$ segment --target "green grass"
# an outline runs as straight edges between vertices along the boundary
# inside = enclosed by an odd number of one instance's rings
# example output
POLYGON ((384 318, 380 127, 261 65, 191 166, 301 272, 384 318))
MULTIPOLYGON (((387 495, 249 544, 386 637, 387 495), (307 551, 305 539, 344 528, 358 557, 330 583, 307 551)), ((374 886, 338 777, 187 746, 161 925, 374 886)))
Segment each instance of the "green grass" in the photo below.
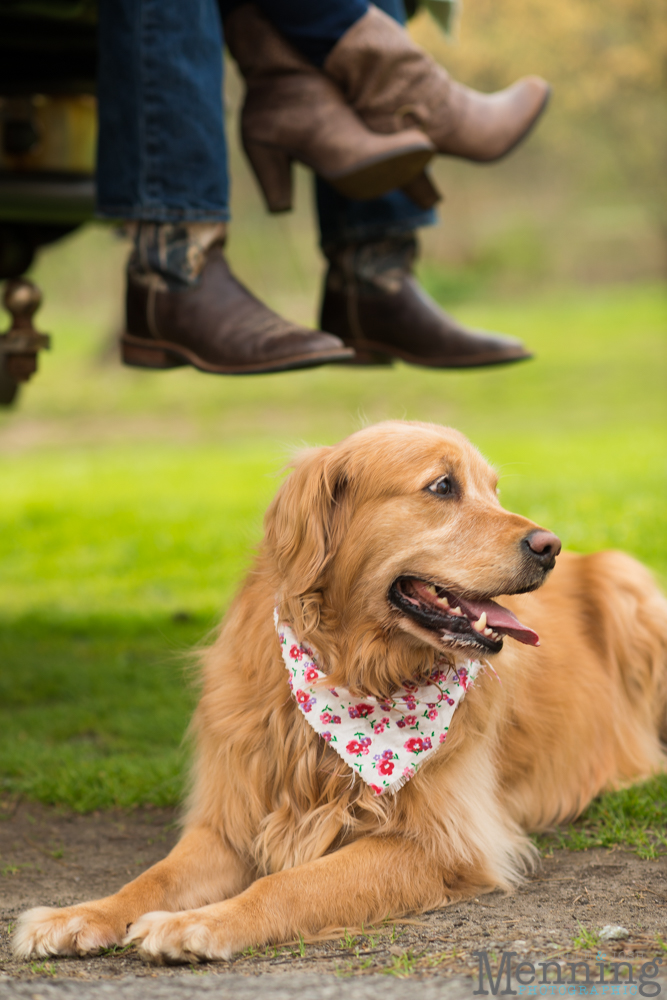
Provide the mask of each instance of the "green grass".
POLYGON ((0 659, 4 665, 0 680, 2 739, 0 743, 0 788, 45 802, 61 804, 82 812, 113 806, 132 806, 142 803, 173 805, 181 794, 186 755, 180 743, 194 699, 194 686, 188 672, 186 651, 198 641, 207 623, 196 619, 184 623, 167 617, 140 620, 81 616, 74 618, 26 618, 5 623, 0 641, 0 659))
MULTIPOLYGON (((582 552, 613 545, 637 555, 667 581, 667 437, 665 303, 660 287, 552 291, 528 300, 467 301, 456 313, 471 322, 523 337, 537 352, 537 361, 491 371, 447 373, 405 368, 352 371, 332 368, 255 379, 215 379, 185 369, 161 374, 122 370, 102 350, 114 322, 116 285, 91 278, 119 266, 120 254, 104 233, 92 231, 45 259, 38 274, 48 296, 42 326, 53 332, 56 346, 15 412, 0 414, 0 791, 84 810, 141 803, 174 804, 181 794, 188 756, 182 741, 196 695, 188 652, 213 629, 243 575, 261 532, 261 518, 294 445, 338 440, 368 420, 403 416, 455 424, 471 437, 500 471, 503 503, 558 532, 566 545, 582 552), (77 264, 76 282, 62 262, 77 264)), ((605 797, 557 841, 574 847, 625 842, 648 854, 661 846, 655 835, 667 822, 667 785, 659 783, 605 797)), ((447 287, 425 270, 434 291, 447 287)))
POLYGON ((644 858, 653 859, 667 850, 667 776, 658 776, 644 783, 617 792, 604 794, 594 801, 578 822, 548 835, 537 837, 536 841, 543 849, 550 850, 554 847, 566 847, 573 850, 583 850, 593 847, 610 848, 620 844, 635 851, 644 858))

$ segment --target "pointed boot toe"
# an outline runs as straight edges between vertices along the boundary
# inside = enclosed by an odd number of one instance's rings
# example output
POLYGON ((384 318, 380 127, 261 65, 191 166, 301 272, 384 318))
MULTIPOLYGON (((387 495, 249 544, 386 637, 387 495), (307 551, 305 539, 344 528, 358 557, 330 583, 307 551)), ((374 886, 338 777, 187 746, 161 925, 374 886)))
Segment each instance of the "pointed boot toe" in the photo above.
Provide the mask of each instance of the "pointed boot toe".
POLYGON ((437 136, 438 148, 447 154, 479 162, 495 161, 507 155, 528 135, 545 110, 551 96, 551 89, 548 83, 540 77, 530 76, 519 80, 504 90, 490 94, 483 94, 457 83, 453 82, 451 104, 458 107, 455 127, 437 136))
POLYGON ((324 70, 340 88, 346 99, 369 128, 381 133, 391 133, 418 126, 433 143, 439 153, 481 162, 496 160, 510 152, 529 132, 545 109, 550 94, 549 85, 539 77, 525 77, 505 90, 491 94, 480 93, 454 81, 444 69, 412 41, 408 33, 388 15, 371 5, 368 11, 342 37, 325 60, 324 70))

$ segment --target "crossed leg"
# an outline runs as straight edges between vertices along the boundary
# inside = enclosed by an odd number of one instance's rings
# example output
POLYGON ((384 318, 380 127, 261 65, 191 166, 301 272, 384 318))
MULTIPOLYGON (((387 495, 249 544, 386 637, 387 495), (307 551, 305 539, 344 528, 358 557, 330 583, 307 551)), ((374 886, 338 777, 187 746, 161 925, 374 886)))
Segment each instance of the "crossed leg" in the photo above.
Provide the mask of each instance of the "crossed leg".
POLYGON ((39 907, 26 912, 19 919, 13 942, 15 954, 22 959, 33 956, 94 954, 105 948, 121 944, 130 926, 143 914, 156 909, 171 911, 200 906, 228 898, 242 891, 252 881, 252 876, 237 854, 224 841, 220 835, 205 827, 197 827, 187 832, 166 858, 149 869, 112 896, 98 900, 62 908, 39 907))
POLYGON ((262 945, 294 939, 298 933, 311 934, 330 926, 356 926, 383 918, 439 906, 480 890, 479 882, 466 887, 461 873, 450 879, 416 843, 400 838, 372 838, 368 837, 321 858, 259 879, 238 895, 214 904, 177 913, 146 913, 130 929, 125 941, 137 943, 143 957, 157 963, 174 963, 201 960, 224 960, 252 945, 262 945))

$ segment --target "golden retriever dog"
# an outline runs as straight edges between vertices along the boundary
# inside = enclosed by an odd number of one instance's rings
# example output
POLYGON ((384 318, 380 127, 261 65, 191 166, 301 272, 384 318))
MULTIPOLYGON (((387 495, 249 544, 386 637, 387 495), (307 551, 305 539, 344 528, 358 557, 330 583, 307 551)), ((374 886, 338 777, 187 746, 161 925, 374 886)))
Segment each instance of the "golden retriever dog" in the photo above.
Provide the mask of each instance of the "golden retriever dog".
MULTIPOLYGON (((645 568, 621 553, 561 554, 558 537, 499 505, 496 475, 467 439, 455 430, 425 423, 385 422, 362 430, 336 445, 303 453, 270 506, 257 559, 203 662, 203 690, 193 725, 197 748, 182 838, 168 857, 107 898, 62 908, 34 908, 20 918, 13 945, 19 957, 87 954, 130 941, 152 962, 222 961, 245 948, 432 909, 520 881, 535 852, 527 835, 575 817, 599 792, 648 777, 666 767, 661 741, 667 723, 667 605, 645 568), (360 725, 374 725, 400 689, 418 692, 442 677, 460 679, 474 664, 477 672, 438 743, 402 787, 387 791, 364 778, 318 730, 291 688, 273 612, 296 639, 317 664, 329 693, 363 700, 360 725)), ((404 746, 428 748, 431 741, 411 737, 404 746)), ((362 740, 351 741, 364 761, 362 740)))

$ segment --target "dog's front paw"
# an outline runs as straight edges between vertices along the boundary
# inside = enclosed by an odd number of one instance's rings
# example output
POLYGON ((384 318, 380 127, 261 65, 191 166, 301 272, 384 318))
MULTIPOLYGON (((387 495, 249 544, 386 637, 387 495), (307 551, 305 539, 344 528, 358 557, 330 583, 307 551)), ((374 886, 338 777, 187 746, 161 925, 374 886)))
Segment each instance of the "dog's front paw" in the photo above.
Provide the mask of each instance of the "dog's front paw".
POLYGON ((39 907, 27 911, 19 918, 12 942, 16 957, 23 959, 61 955, 87 955, 99 953, 103 949, 121 943, 122 931, 113 925, 106 913, 93 904, 81 904, 62 908, 39 907))
POLYGON ((234 946, 231 934, 225 930, 226 921, 206 911, 212 908, 207 907, 199 910, 173 912, 154 912, 143 915, 130 929, 123 943, 136 943, 141 957, 155 964, 177 964, 204 961, 228 960, 238 948, 234 946))

